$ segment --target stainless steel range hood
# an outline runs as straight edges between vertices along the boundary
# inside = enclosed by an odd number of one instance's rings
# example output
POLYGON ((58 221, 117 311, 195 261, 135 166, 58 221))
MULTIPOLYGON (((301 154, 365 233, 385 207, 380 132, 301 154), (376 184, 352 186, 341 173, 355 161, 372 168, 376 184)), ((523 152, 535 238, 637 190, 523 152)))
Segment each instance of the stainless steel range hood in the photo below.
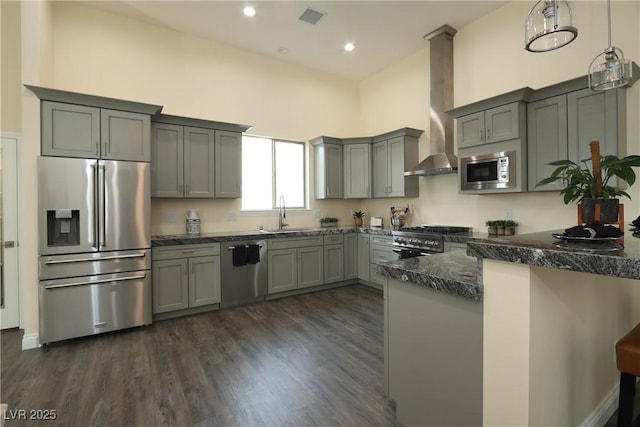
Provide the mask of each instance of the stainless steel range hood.
POLYGON ((417 165, 415 170, 405 172, 406 176, 416 175, 425 176, 452 173, 457 173, 458 160, 453 151, 453 131, 454 119, 444 112, 453 108, 453 38, 458 31, 448 25, 443 26, 423 37, 430 42, 430 122, 429 143, 431 150, 431 154, 417 165))

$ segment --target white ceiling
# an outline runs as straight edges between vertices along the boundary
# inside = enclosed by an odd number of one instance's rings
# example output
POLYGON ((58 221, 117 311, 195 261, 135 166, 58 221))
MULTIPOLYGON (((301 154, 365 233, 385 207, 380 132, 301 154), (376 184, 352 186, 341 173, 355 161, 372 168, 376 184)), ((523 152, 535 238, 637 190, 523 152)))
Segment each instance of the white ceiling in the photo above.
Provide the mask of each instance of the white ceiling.
POLYGON ((431 1, 264 1, 257 0, 215 1, 175 1, 125 1, 87 2, 87 4, 116 13, 159 24, 179 31, 222 42, 247 50, 354 80, 360 80, 409 55, 426 45, 423 36, 446 23, 457 29, 503 5, 506 1, 463 0, 431 1), (307 7, 326 14, 315 26, 298 19, 307 7), (242 10, 245 5, 253 5, 257 12, 255 17, 243 16, 242 10), (345 52, 342 48, 346 42, 356 43, 355 52, 345 52), (287 50, 287 54, 279 53, 283 48, 287 50))

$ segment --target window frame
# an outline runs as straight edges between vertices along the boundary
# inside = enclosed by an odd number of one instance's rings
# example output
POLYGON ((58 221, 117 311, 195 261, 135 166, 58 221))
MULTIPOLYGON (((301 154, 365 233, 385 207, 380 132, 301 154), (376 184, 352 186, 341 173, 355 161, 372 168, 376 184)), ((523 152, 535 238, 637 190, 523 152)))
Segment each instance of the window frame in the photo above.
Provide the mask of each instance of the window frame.
MULTIPOLYGON (((247 133, 243 133, 242 137, 260 138, 270 140, 271 146, 271 161, 272 165, 271 188, 271 196, 272 208, 247 209, 241 206, 241 211, 246 212, 271 212, 278 211, 278 197, 275 190, 277 186, 276 177, 276 142, 295 144, 301 145, 303 150, 302 155, 302 174, 303 206, 292 206, 286 205, 286 209, 300 211, 309 210, 308 185, 308 143, 304 141, 292 140, 252 134, 247 133)), ((244 169, 242 172, 242 181, 245 182, 244 169)), ((244 191, 242 197, 244 199, 244 191)))

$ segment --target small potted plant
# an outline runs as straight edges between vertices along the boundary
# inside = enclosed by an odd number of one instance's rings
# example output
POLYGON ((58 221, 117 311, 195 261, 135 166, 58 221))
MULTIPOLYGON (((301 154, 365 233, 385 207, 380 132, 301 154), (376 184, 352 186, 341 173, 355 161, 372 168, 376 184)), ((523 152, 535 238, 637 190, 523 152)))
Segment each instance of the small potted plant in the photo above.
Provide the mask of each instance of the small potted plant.
POLYGON ((320 219, 321 227, 337 227, 338 223, 338 218, 332 217, 325 217, 320 219))
POLYGON ((365 215, 365 213, 361 210, 357 210, 353 212, 353 214, 354 222, 356 227, 362 227, 363 225, 363 219, 365 215))
POLYGON ((548 164, 557 167, 550 176, 537 183, 536 187, 560 181, 566 185, 560 192, 563 197, 564 203, 577 202, 582 204, 582 217, 585 222, 597 220, 604 222, 618 222, 618 212, 619 196, 631 197, 625 191, 610 185, 610 180, 615 177, 624 182, 629 186, 633 185, 637 176, 631 167, 640 167, 640 156, 636 155, 627 156, 621 159, 613 155, 600 155, 599 142, 594 140, 590 143, 591 151, 591 159, 583 160, 578 164, 569 160, 557 160, 548 164), (601 218, 595 218, 595 204, 600 204, 601 218), (593 167, 587 166, 590 160, 593 167))
POLYGON ((487 220, 485 224, 488 228, 488 234, 492 235, 496 235, 498 234, 498 230, 497 229, 499 221, 495 220, 487 220))
POLYGON ((505 220, 503 221, 504 225, 504 234, 507 235, 512 235, 516 234, 516 228, 518 225, 518 223, 512 220, 505 220))

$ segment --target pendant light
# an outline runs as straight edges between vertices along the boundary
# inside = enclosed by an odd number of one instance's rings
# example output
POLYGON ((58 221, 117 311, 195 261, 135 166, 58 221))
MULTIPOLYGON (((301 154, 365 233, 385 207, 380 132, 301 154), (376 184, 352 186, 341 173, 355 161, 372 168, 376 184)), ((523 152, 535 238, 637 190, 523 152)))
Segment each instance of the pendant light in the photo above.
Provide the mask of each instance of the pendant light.
POLYGON ((594 58, 589 67, 589 85, 592 90, 605 90, 614 89, 619 87, 632 85, 634 82, 632 74, 632 62, 625 58, 621 49, 612 46, 611 41, 611 9, 610 0, 607 0, 608 28, 608 47, 594 58), (594 65, 597 60, 604 55, 604 62, 596 65, 594 65))
POLYGON ((525 24, 525 49, 532 52, 545 52, 559 48, 571 42, 577 37, 578 33, 577 29, 573 23, 573 13, 568 1, 562 0, 539 0, 531 9, 528 14, 525 24))

